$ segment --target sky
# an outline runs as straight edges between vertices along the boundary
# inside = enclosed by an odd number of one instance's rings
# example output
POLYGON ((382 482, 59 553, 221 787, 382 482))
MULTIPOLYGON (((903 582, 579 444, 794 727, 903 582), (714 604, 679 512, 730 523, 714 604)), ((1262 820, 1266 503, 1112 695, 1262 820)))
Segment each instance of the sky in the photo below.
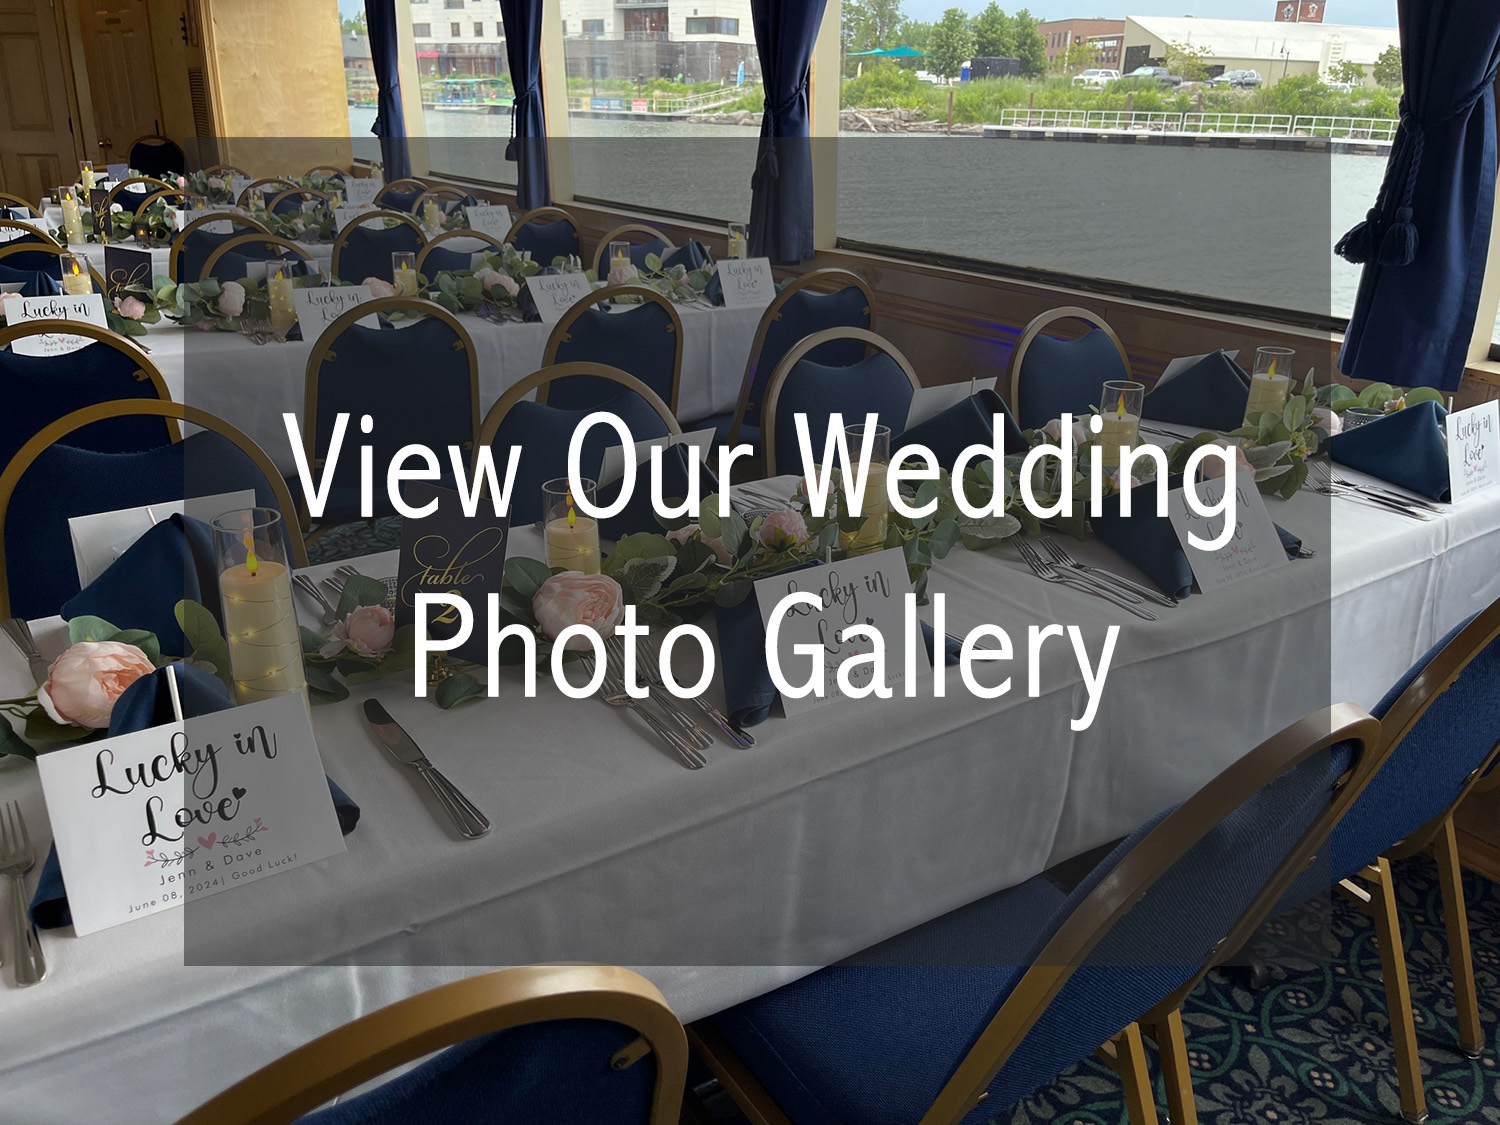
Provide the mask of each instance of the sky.
MULTIPOLYGON (((1006 12, 1028 6, 1033 14, 1045 19, 1097 16, 1119 18, 1130 15, 1183 16, 1267 20, 1273 17, 1276 0, 1007 0, 999 0, 1006 12)), ((1396 21, 1396 0, 1327 0, 1327 22, 1371 26, 1394 26, 1396 21)), ((908 17, 920 20, 937 20, 948 7, 959 6, 973 13, 984 7, 988 0, 903 0, 903 10, 908 17)))

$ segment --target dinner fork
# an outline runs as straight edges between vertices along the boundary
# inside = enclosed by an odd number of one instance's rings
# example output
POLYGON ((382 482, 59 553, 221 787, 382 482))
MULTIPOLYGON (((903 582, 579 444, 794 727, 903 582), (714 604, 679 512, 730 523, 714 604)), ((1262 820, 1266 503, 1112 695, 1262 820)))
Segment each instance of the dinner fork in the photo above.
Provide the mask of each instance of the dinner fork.
POLYGON ((12 801, 8 807, 9 818, 0 817, 0 875, 10 876, 10 896, 16 963, 15 974, 17 986, 29 986, 42 980, 46 973, 46 966, 38 935, 27 908, 23 878, 34 864, 34 853, 24 819, 17 802, 12 801))
MULTIPOLYGON (((603 671, 604 702, 614 707, 628 708, 641 717, 658 737, 676 754, 682 765, 690 769, 700 769, 706 764, 706 760, 701 753, 626 692, 623 682, 612 669, 606 649, 606 666, 603 671)), ((591 678, 595 671, 594 659, 585 657, 585 662, 591 678)))
POLYGON ((314 598, 321 608, 320 622, 326 626, 331 626, 337 623, 338 619, 334 606, 305 574, 294 573, 292 581, 297 588, 314 598))
POLYGON ((1050 536, 1043 536, 1039 538, 1040 545, 1058 564, 1091 576, 1121 589, 1148 599, 1160 605, 1170 607, 1179 605, 1178 599, 1147 588, 1109 570, 1075 561, 1063 545, 1050 536))
MULTIPOLYGON (((677 698, 667 691, 660 681, 659 674, 653 676, 646 666, 648 645, 641 645, 636 647, 638 656, 637 669, 651 697, 655 699, 658 705, 681 729, 683 736, 699 750, 708 749, 714 745, 713 737, 698 724, 696 720, 681 707, 677 698)), ((623 639, 615 636, 606 638, 605 642, 606 652, 612 668, 619 670, 623 682, 623 639)))
POLYGON ((1406 515, 1411 518, 1426 522, 1432 520, 1430 515, 1411 506, 1407 502, 1387 498, 1356 485, 1336 483, 1331 470, 1327 465, 1317 461, 1309 461, 1308 485, 1316 492, 1331 497, 1338 497, 1406 515))
POLYGON ((1330 469, 1325 470, 1327 478, 1332 484, 1366 493, 1378 493, 1412 507, 1436 514, 1445 514, 1445 509, 1429 502, 1376 485, 1360 485, 1341 477, 1335 476, 1330 469))
MULTIPOLYGON (((753 736, 735 726, 727 716, 700 694, 691 698, 699 708, 714 721, 724 735, 733 744, 743 748, 753 747, 755 743, 753 736)), ((653 689, 661 688, 659 698, 664 695, 675 700, 667 690, 660 670, 659 649, 648 642, 639 647, 641 671, 653 689)))
POLYGON ((1107 588, 1070 573, 1058 573, 1054 566, 1042 559, 1031 545, 1018 537, 1012 537, 1023 560, 1036 576, 1049 583, 1063 584, 1087 594, 1098 597, 1147 620, 1156 620, 1155 615, 1144 609, 1125 600, 1123 595, 1118 596, 1107 588))

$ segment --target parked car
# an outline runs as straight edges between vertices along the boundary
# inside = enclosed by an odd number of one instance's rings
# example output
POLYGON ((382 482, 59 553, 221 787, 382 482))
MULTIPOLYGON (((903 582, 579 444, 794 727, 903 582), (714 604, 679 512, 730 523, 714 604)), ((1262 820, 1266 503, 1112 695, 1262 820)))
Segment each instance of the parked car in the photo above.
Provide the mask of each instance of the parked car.
POLYGON ((1210 85, 1219 87, 1252 88, 1259 87, 1262 83, 1262 76, 1256 70, 1229 70, 1210 80, 1210 85))
POLYGON ((1072 78, 1072 85, 1103 89, 1108 83, 1121 77, 1120 70, 1105 68, 1088 68, 1072 78))
POLYGON ((1152 66, 1140 66, 1123 77, 1127 80, 1153 81, 1164 87, 1175 87, 1181 85, 1183 81, 1181 77, 1170 73, 1166 67, 1152 66))

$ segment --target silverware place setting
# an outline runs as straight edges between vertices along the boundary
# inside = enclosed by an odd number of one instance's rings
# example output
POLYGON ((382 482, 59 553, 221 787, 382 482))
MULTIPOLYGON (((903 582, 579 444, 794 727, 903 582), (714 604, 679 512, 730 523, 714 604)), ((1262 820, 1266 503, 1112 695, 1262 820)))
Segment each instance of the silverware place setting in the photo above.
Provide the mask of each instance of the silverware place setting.
POLYGON ((8 876, 10 886, 8 895, 12 924, 16 984, 23 987, 39 983, 47 973, 46 964, 38 934, 31 920, 25 892, 24 877, 34 864, 35 854, 23 816, 17 802, 13 801, 0 810, 0 875, 8 876))
MULTIPOLYGON (((668 692, 660 669, 660 647, 649 642, 637 647, 641 675, 652 689, 652 695, 676 709, 679 700, 668 692)), ((754 747, 755 739, 735 724, 706 698, 700 694, 693 697, 691 702, 716 725, 725 738, 733 745, 743 748, 754 747)), ((709 737, 702 745, 704 749, 713 744, 709 737)))
POLYGON ((47 682, 50 671, 50 663, 41 654, 30 631, 28 623, 23 618, 13 617, 3 622, 0 626, 8 637, 27 659, 29 671, 36 685, 47 682))
POLYGON ((1322 495, 1344 499, 1371 507, 1395 512, 1420 521, 1431 521, 1433 514, 1441 514, 1442 510, 1420 501, 1412 500, 1386 489, 1380 489, 1353 483, 1335 475, 1327 463, 1314 460, 1308 462, 1309 474, 1305 487, 1322 495))
POLYGON ((367 698, 363 706, 365 716, 375 737, 394 761, 415 771, 427 785, 455 828, 466 838, 477 838, 489 833, 491 825, 487 818, 427 757, 411 737, 391 716, 379 701, 367 698))
POLYGON ((1165 607, 1174 607, 1180 604, 1178 599, 1151 589, 1104 568, 1076 562, 1063 545, 1051 536, 1041 536, 1038 541, 1043 551, 1058 565, 1069 568, 1127 593, 1134 594, 1165 607))
POLYGON ((333 626, 338 620, 335 607, 311 579, 302 573, 294 573, 292 579, 293 585, 304 593, 313 598, 320 608, 321 615, 320 620, 324 626, 333 626))
MULTIPOLYGON (((641 701, 630 696, 625 689, 621 660, 606 646, 606 665, 602 671, 603 692, 599 696, 608 706, 629 710, 642 719, 663 744, 667 747, 685 768, 697 770, 706 765, 706 760, 700 751, 681 733, 661 720, 654 712, 641 701)), ((591 679, 596 675, 595 659, 590 655, 580 661, 591 679)))
POLYGON ((1050 584, 1063 585, 1109 602, 1145 620, 1157 620, 1156 615, 1142 607, 1143 598, 1138 595, 1106 584, 1083 573, 1044 559, 1036 547, 1016 535, 1012 540, 1025 563, 1037 577, 1050 584))

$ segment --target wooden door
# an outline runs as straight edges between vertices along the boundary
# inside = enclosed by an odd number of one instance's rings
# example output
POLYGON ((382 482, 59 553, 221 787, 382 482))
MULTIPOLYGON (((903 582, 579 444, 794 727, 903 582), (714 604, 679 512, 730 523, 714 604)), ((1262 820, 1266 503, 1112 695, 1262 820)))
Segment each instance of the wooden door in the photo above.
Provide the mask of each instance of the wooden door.
POLYGON ((0 0, 0 188, 35 202, 57 185, 75 181, 81 149, 74 135, 68 93, 70 71, 63 53, 57 18, 49 0, 0 0))
POLYGON ((97 146, 92 156, 97 163, 126 162, 131 143, 142 136, 158 133, 161 110, 151 42, 147 5, 141 0, 79 0, 76 7, 85 53, 97 146))

